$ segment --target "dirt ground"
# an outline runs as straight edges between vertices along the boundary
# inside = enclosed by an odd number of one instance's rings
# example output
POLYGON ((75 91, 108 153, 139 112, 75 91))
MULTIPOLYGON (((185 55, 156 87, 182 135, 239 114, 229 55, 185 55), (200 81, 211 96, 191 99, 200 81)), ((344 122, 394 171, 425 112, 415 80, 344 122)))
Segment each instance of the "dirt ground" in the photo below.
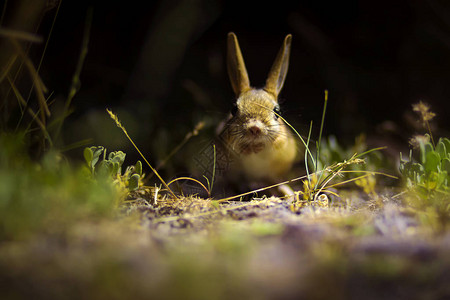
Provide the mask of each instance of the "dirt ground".
POLYGON ((180 253, 189 260, 187 269, 206 268, 215 275, 197 279, 207 286, 213 280, 224 294, 217 294, 218 298, 242 297, 258 299, 320 299, 324 298, 347 299, 443 299, 450 296, 448 281, 450 277, 450 235, 448 231, 438 233, 423 225, 414 213, 402 205, 402 196, 389 191, 373 199, 359 191, 342 192, 340 200, 311 202, 262 197, 247 201, 236 201, 220 202, 195 198, 186 198, 177 203, 161 203, 153 205, 143 199, 129 206, 129 213, 134 210, 140 212, 142 227, 150 232, 151 239, 171 254, 180 253))

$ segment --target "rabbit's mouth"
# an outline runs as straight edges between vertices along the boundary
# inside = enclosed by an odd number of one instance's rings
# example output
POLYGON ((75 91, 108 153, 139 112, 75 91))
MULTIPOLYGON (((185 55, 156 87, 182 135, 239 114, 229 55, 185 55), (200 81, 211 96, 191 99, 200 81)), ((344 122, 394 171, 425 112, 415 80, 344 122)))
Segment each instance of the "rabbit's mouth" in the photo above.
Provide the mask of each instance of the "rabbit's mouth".
POLYGON ((266 144, 262 142, 252 142, 250 143, 242 143, 239 148, 241 154, 246 155, 255 154, 265 149, 266 144))
POLYGON ((264 124, 258 120, 250 120, 246 125, 244 138, 240 142, 239 149, 241 154, 248 155, 253 153, 257 153, 261 151, 265 148, 267 140, 266 132, 264 124))

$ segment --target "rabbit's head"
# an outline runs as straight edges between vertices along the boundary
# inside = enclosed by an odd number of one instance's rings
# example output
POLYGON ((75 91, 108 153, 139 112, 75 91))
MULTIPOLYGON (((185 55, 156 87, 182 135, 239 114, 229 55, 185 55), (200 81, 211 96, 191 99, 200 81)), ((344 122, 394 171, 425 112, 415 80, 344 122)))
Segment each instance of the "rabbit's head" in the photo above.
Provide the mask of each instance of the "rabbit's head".
POLYGON ((288 69, 290 49, 292 36, 290 34, 286 36, 270 71, 264 87, 260 89, 251 87, 248 75, 236 35, 231 32, 228 36, 227 67, 232 87, 237 97, 236 102, 232 110, 232 117, 228 123, 227 138, 229 145, 235 151, 241 154, 246 154, 257 153, 269 146, 276 146, 276 143, 288 138, 289 132, 280 117, 280 108, 278 102, 278 96, 283 86, 288 69))

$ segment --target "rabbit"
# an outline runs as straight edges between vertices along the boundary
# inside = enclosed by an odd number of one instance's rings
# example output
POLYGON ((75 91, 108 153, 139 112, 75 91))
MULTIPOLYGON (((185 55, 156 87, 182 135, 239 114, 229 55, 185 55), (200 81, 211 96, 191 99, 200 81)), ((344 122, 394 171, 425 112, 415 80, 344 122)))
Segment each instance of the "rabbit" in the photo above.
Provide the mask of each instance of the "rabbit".
POLYGON ((251 87, 248 75, 236 35, 231 31, 228 35, 227 48, 227 68, 232 87, 237 99, 229 117, 222 127, 219 137, 222 143, 229 164, 225 176, 235 181, 257 182, 266 184, 275 183, 283 179, 291 168, 297 156, 297 142, 289 128, 280 117, 280 107, 278 103, 278 96, 283 86, 287 74, 292 37, 290 34, 286 36, 270 71, 264 87, 260 89, 251 87))

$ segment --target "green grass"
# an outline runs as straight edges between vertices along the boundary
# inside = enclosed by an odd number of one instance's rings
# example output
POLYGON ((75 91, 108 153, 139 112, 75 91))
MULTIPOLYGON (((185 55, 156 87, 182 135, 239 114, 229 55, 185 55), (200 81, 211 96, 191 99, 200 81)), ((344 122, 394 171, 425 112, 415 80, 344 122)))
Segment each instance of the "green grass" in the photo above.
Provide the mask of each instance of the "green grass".
POLYGON ((23 136, 10 135, 2 133, 0 137, 0 188, 0 240, 18 239, 41 233, 52 233, 63 232, 74 223, 84 220, 112 217, 119 200, 118 190, 111 181, 91 180, 83 167, 74 167, 57 152, 51 151, 45 154, 39 162, 32 161, 27 154, 23 136))

